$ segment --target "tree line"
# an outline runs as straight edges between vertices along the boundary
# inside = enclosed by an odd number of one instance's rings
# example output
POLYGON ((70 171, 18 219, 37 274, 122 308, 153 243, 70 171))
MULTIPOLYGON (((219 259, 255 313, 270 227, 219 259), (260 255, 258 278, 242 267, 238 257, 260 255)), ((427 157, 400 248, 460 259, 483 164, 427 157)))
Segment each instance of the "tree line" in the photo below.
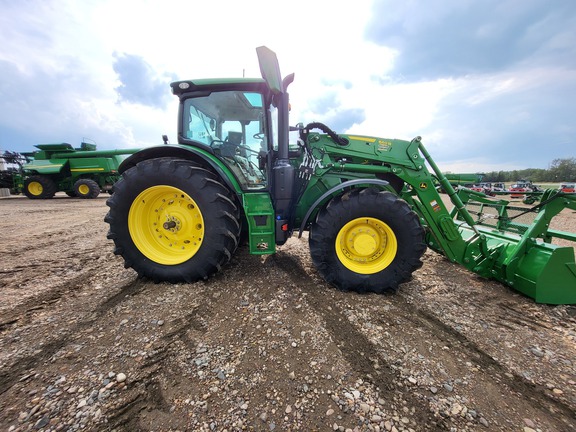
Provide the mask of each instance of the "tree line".
POLYGON ((483 181, 488 182, 514 182, 521 179, 525 179, 534 182, 551 182, 555 183, 566 182, 576 182, 576 158, 566 158, 564 159, 554 159, 551 163, 548 169, 539 169, 531 168, 522 170, 504 171, 496 171, 484 173, 483 181))

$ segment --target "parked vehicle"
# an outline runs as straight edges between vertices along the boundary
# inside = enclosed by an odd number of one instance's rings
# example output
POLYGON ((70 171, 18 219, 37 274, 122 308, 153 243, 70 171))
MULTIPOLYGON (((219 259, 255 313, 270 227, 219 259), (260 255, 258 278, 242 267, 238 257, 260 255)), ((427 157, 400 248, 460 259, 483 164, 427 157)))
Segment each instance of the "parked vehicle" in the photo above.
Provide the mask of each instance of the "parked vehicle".
POLYGON ((576 183, 562 183, 559 188, 562 192, 569 193, 576 193, 576 183))
POLYGON ((479 185, 472 185, 468 187, 470 189, 477 192, 486 193, 486 189, 485 188, 482 184, 477 184, 479 185))
POLYGON ((492 192, 502 192, 506 190, 505 183, 499 182, 497 182, 492 184, 492 192))
POLYGON ((22 166, 20 178, 15 177, 15 193, 23 192, 29 199, 49 199, 61 190, 71 197, 86 198, 95 198, 102 192, 110 192, 113 185, 119 178, 118 168, 125 155, 134 153, 140 149, 96 150, 96 144, 82 142, 80 148, 75 148, 70 144, 66 143, 52 144, 39 144, 35 146, 38 150, 31 154, 32 160, 22 166))
POLYGON ((33 158, 31 154, 6 151, 0 155, 0 189, 7 189, 10 194, 19 194, 23 188, 22 169, 23 165, 30 162, 33 158))
POLYGON ((576 266, 573 247, 552 244, 554 236, 576 241, 576 234, 551 230, 549 221, 564 208, 576 209, 576 196, 552 191, 538 210, 527 209, 538 215, 530 224, 515 219, 507 203, 461 187, 457 193, 433 160, 419 136, 409 140, 339 134, 321 122, 289 127, 289 89, 294 73, 282 79, 275 53, 265 47, 257 48, 262 78, 208 79, 172 82, 172 92, 179 98, 178 145, 148 147, 128 157, 119 167, 122 177, 115 185, 105 220, 110 226, 108 236, 115 244, 114 253, 123 257, 125 266, 133 268, 140 277, 175 283, 203 281, 226 266, 243 238, 252 255, 272 254, 296 232, 308 231, 311 259, 323 279, 343 290, 380 293, 397 290, 422 264, 421 259, 427 246, 481 276, 499 280, 542 303, 576 303, 576 266), (435 188, 437 182, 446 190, 455 208, 450 212, 435 188), (289 141, 289 129, 299 131, 298 143, 289 141), (468 210, 467 204, 475 204, 474 210, 468 210))
POLYGON ((511 185, 508 190, 512 199, 521 199, 526 204, 532 204, 537 201, 544 191, 538 186, 534 184, 529 180, 518 180, 515 184, 511 185))

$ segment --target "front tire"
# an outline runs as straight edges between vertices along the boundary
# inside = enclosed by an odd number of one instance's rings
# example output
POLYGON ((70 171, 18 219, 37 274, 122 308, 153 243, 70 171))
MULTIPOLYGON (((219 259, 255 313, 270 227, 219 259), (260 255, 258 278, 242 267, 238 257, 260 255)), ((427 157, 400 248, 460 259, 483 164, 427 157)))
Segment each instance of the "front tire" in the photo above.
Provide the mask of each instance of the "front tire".
POLYGON ((73 189, 75 194, 78 198, 87 199, 93 199, 98 197, 100 192, 100 188, 97 182, 93 180, 89 179, 78 179, 74 184, 73 189))
POLYGON ((57 190, 57 186, 52 179, 46 176, 40 175, 35 175, 28 178, 24 183, 24 193, 28 198, 33 199, 48 199, 53 198, 57 190))
POLYGON ((108 236, 116 245, 114 253, 124 258, 126 267, 132 267, 140 277, 147 277, 155 281, 182 282, 192 282, 207 278, 221 269, 230 259, 237 246, 240 233, 239 213, 229 189, 221 183, 213 173, 189 161, 166 158, 146 160, 126 171, 114 187, 114 194, 106 201, 110 209, 104 221, 110 224, 108 236))
POLYGON ((420 259, 426 249, 424 231, 416 214, 412 211, 407 203, 392 193, 369 188, 360 191, 357 189, 332 199, 326 207, 320 211, 315 222, 311 228, 309 244, 313 262, 324 279, 340 289, 347 291, 382 293, 388 291, 396 291, 401 283, 410 279, 412 273, 423 265, 420 259))

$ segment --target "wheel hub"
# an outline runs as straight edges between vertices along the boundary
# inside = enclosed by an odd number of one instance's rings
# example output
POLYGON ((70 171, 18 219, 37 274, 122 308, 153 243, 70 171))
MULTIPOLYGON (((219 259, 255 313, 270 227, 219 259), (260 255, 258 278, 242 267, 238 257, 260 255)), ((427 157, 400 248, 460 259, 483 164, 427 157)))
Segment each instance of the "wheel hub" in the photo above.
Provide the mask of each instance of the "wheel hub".
POLYGON ((357 218, 344 225, 337 235, 335 247, 337 255, 341 263, 348 269, 361 274, 372 274, 381 271, 391 263, 396 255, 397 251, 397 241, 393 231, 387 224, 380 220, 373 218, 357 218))
POLYGON ((179 231, 181 227, 181 222, 173 216, 169 216, 167 221, 163 223, 163 228, 166 230, 173 232, 179 231))
POLYGON ((42 194, 43 190, 43 187, 39 182, 33 181, 29 183, 28 188, 29 192, 32 194, 37 196, 42 194))
POLYGON ((375 253, 378 247, 375 234, 368 232, 362 232, 362 230, 358 230, 361 231, 357 233, 353 233, 353 237, 350 241, 352 248, 356 251, 357 255, 364 257, 370 256, 375 253))
POLYGON ((180 264, 190 259, 198 252, 204 237, 204 223, 201 211, 194 200, 187 194, 180 189, 170 186, 161 185, 148 188, 138 195, 132 204, 129 213, 128 221, 130 234, 136 246, 143 255, 155 262, 167 265, 175 265, 180 264))
POLYGON ((78 188, 78 192, 83 195, 87 195, 90 191, 89 186, 85 184, 81 184, 78 188))

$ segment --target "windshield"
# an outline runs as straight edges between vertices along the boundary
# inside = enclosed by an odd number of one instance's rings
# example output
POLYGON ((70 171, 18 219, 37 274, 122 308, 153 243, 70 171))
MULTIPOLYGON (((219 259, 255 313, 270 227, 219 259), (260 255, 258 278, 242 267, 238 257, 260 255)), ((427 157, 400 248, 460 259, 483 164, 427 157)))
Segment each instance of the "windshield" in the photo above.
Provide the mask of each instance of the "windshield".
POLYGON ((262 95, 258 93, 234 90, 234 91, 213 92, 208 95, 186 99, 184 103, 183 114, 183 134, 186 139, 193 140, 210 147, 233 171, 244 189, 261 188, 266 186, 264 176, 258 167, 258 155, 267 151, 268 145, 266 138, 262 95))

